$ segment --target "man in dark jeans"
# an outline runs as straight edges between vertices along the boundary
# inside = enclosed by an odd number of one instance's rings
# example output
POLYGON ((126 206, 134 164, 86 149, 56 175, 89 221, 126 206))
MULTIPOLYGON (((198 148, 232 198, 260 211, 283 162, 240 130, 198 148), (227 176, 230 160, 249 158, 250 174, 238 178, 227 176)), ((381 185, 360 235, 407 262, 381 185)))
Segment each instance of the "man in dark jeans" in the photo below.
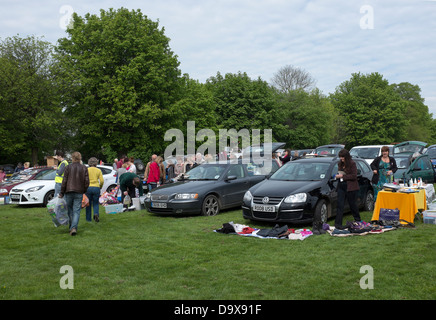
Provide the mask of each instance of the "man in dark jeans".
POLYGON ((88 168, 81 163, 81 154, 75 151, 72 155, 72 164, 66 166, 59 196, 61 198, 65 196, 65 200, 67 204, 70 229, 70 235, 75 236, 77 233, 83 195, 87 191, 89 184, 88 168))

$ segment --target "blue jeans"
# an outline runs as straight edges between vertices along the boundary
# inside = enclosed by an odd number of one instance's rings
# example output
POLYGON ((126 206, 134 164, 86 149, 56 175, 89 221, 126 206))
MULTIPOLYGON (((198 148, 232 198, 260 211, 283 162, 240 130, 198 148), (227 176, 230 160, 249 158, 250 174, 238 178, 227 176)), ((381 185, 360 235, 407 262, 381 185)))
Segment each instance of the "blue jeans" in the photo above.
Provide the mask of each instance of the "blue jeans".
POLYGON ((86 220, 88 221, 92 221, 91 210, 92 208, 95 216, 99 216, 99 206, 100 188, 98 187, 88 187, 86 194, 89 200, 89 206, 86 207, 86 220))
POLYGON ((54 197, 57 197, 59 194, 61 190, 61 187, 62 183, 55 183, 55 192, 54 197))
POLYGON ((69 225, 70 223, 69 228, 70 230, 74 228, 77 230, 80 217, 81 206, 83 195, 82 193, 69 192, 64 195, 65 200, 67 204, 69 218, 70 220, 69 225))

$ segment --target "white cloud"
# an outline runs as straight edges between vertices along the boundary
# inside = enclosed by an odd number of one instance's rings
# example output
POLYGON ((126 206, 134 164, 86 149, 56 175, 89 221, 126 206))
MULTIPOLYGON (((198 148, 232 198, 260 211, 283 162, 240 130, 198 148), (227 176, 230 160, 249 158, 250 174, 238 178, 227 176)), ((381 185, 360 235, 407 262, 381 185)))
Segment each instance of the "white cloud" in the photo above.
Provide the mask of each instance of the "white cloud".
POLYGON ((58 24, 65 14, 58 12, 63 5, 70 6, 81 16, 89 12, 98 15, 100 9, 117 8, 139 9, 152 20, 159 20, 169 38, 172 50, 178 55, 182 71, 203 82, 218 72, 225 73, 247 72, 253 78, 260 77, 268 82, 280 67, 290 64, 303 68, 314 76, 320 89, 326 94, 333 92, 340 83, 349 79, 354 72, 370 73, 379 72, 391 83, 408 82, 419 85, 430 111, 436 116, 436 45, 434 38, 436 27, 436 1, 414 0, 362 0, 358 1, 322 0, 171 0, 156 1, 122 0, 103 1, 87 0, 64 1, 48 0, 30 2, 21 0, 16 1, 0 0, 0 38, 16 35, 24 36, 34 34, 54 43, 61 37, 67 36, 58 24), (370 6, 373 10, 374 29, 362 29, 362 19, 367 12, 360 9, 364 6, 370 6))

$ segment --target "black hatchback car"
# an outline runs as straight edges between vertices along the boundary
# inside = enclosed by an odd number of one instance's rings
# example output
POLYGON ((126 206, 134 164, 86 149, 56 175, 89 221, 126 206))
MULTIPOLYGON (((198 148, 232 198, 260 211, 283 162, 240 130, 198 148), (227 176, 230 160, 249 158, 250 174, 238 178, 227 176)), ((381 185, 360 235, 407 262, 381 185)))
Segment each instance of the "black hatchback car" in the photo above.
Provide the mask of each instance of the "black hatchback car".
POLYGON ((270 174, 276 171, 279 167, 276 161, 268 160, 271 166, 267 165, 251 163, 244 163, 241 161, 227 161, 202 164, 190 170, 186 175, 184 180, 173 183, 163 185, 147 193, 143 203, 149 212, 160 214, 200 214, 208 216, 212 216, 217 214, 223 209, 241 206, 243 197, 245 193, 249 188, 263 180, 270 174))
MULTIPOLYGON (((314 220, 326 222, 328 218, 336 216, 337 200, 337 180, 333 177, 338 171, 338 157, 313 157, 289 162, 278 170, 268 179, 261 182, 248 190, 243 199, 243 217, 247 219, 261 221, 292 223, 308 223, 314 220)), ((364 159, 353 158, 357 165, 358 179, 360 189, 358 195, 358 206, 367 211, 372 211, 374 206, 373 188, 371 184, 372 172, 369 166, 364 159)), ((349 210, 347 201, 344 210, 349 210)))

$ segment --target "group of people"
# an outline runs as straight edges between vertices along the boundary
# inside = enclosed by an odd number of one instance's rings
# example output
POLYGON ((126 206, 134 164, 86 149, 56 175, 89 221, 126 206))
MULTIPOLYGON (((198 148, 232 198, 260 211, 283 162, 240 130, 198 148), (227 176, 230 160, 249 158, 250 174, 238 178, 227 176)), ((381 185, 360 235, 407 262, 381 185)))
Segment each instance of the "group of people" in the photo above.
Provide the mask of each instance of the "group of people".
MULTIPOLYGON (((337 192, 338 194, 337 211, 335 221, 335 228, 340 229, 346 228, 342 224, 345 200, 347 200, 351 210, 352 215, 355 221, 361 221, 361 219, 357 205, 357 197, 359 189, 359 186, 357 178, 357 168, 356 164, 352 159, 348 150, 342 149, 339 153, 338 172, 335 177, 339 180, 337 192)), ((372 184, 374 189, 374 200, 376 199, 378 191, 382 189, 384 184, 392 181, 393 175, 398 169, 394 158, 389 155, 389 147, 383 146, 381 149, 381 155, 375 158, 370 165, 373 172, 372 184)))
MULTIPOLYGON (((96 168, 98 161, 94 156, 88 160, 88 168, 82 164, 80 152, 72 153, 72 163, 68 164, 62 152, 58 150, 56 157, 60 164, 56 167, 55 190, 55 196, 64 197, 67 203, 70 226, 69 230, 71 235, 77 234, 77 227, 79 222, 83 193, 88 197, 90 206, 86 207, 86 220, 91 222, 91 207, 94 212, 93 220, 99 222, 99 195, 104 182, 101 170, 96 168)), ((175 161, 169 160, 164 161, 162 157, 154 154, 146 165, 143 182, 136 173, 134 158, 123 157, 120 161, 114 159, 114 170, 116 165, 118 183, 121 191, 122 203, 128 194, 131 198, 136 198, 136 188, 139 192, 139 197, 144 194, 143 184, 147 185, 150 191, 161 184, 174 179, 201 164, 214 160, 213 156, 199 154, 187 156, 186 163, 183 157, 176 157, 175 161)), ((342 229, 346 228, 342 225, 345 201, 349 204, 354 221, 362 221, 357 206, 357 198, 359 187, 357 176, 357 167, 347 149, 342 149, 339 153, 338 172, 335 176, 338 181, 338 201, 335 222, 335 228, 342 229)), ((374 173, 372 180, 375 198, 385 182, 390 182, 397 169, 395 159, 389 155, 389 149, 386 145, 381 150, 382 155, 374 159, 370 166, 374 173)), ((272 156, 282 165, 293 159, 289 150, 285 150, 284 156, 272 156)))
POLYGON ((86 207, 86 220, 91 222, 92 210, 94 214, 93 219, 99 223, 99 203, 100 191, 104 183, 104 179, 101 170, 97 168, 98 161, 96 157, 91 157, 88 161, 88 168, 83 164, 80 152, 76 152, 72 153, 72 162, 70 165, 66 159, 65 160, 63 151, 57 151, 55 156, 60 164, 56 167, 55 186, 55 197, 64 198, 67 204, 69 220, 69 233, 73 236, 77 234, 78 227, 84 194, 89 200, 89 206, 86 207))

